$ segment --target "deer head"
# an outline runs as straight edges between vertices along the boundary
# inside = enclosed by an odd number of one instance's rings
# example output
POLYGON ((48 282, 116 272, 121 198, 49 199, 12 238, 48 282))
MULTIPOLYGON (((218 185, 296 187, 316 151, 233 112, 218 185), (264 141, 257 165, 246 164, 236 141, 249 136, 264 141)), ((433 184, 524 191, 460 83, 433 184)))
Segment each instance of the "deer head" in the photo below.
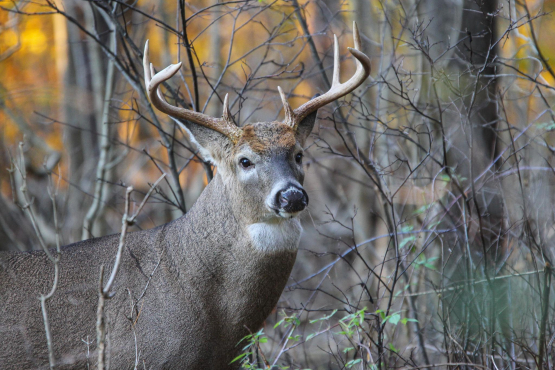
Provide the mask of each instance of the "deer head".
POLYGON ((356 22, 353 27, 354 48, 349 48, 350 53, 357 59, 356 73, 345 83, 339 83, 340 70, 338 41, 334 34, 334 65, 332 86, 328 92, 313 99, 293 110, 290 106, 282 89, 278 87, 285 111, 285 118, 283 122, 262 122, 247 124, 241 127, 236 126, 231 118, 228 106, 228 95, 225 95, 222 118, 214 118, 201 113, 170 105, 159 90, 159 85, 176 74, 181 67, 181 63, 169 66, 165 69, 155 74, 148 56, 148 40, 145 46, 143 65, 148 95, 153 105, 161 111, 173 117, 188 130, 218 168, 218 173, 223 179, 237 214, 248 224, 277 221, 295 217, 308 206, 308 196, 302 186, 304 177, 302 162, 304 144, 314 125, 317 109, 353 91, 368 77, 371 67, 370 58, 360 51, 360 40, 356 22))

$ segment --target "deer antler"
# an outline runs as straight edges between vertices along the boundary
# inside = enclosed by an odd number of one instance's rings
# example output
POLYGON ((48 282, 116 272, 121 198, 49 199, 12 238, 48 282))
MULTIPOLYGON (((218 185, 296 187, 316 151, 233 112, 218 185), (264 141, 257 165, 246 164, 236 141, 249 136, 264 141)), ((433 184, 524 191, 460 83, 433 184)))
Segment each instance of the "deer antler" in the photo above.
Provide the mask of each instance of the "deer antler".
POLYGON ((339 51, 337 36, 334 34, 334 67, 332 85, 328 92, 313 99, 307 102, 296 109, 292 110, 281 88, 278 88, 284 107, 285 115, 285 123, 296 129, 300 122, 311 113, 323 106, 338 99, 354 90, 364 82, 369 75, 371 70, 371 63, 369 57, 360 51, 360 38, 356 22, 353 22, 353 28, 354 48, 347 48, 350 52, 357 60, 357 66, 355 74, 345 83, 339 83, 340 70, 339 51))
POLYGON ((178 71, 182 63, 174 64, 155 74, 153 66, 149 61, 149 41, 147 40, 145 46, 143 59, 143 63, 145 79, 145 84, 149 98, 153 105, 160 111, 173 117, 186 120, 206 127, 216 131, 228 137, 233 143, 237 143, 242 134, 242 130, 234 124, 231 118, 228 105, 228 95, 225 96, 223 110, 223 114, 221 118, 215 118, 201 113, 171 105, 167 102, 159 90, 159 85, 174 76, 178 71))

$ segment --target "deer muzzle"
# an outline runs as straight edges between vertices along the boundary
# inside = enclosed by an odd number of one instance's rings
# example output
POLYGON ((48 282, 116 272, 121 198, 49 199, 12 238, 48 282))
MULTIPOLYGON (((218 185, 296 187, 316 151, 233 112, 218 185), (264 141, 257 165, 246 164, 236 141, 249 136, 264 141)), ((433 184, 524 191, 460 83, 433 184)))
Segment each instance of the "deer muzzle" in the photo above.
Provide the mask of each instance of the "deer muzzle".
POLYGON ((304 189, 291 184, 285 189, 279 191, 276 195, 276 204, 280 210, 286 213, 293 214, 300 212, 306 208, 309 202, 308 196, 304 189))

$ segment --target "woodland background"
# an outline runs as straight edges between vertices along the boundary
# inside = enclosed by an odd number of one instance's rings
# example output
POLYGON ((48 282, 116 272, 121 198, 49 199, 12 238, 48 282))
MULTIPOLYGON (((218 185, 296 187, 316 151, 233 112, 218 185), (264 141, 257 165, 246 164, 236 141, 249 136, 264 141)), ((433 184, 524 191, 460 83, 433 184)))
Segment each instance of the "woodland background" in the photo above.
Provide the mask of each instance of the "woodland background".
POLYGON ((183 60, 183 68, 164 90, 171 102, 220 117, 224 94, 230 93, 230 109, 237 123, 267 121, 282 118, 278 84, 290 95, 293 108, 329 88, 333 63, 333 33, 339 37, 343 82, 354 72, 354 61, 345 48, 352 45, 352 20, 359 24, 364 50, 372 59, 372 76, 354 93, 322 109, 305 153, 306 189, 312 202, 302 218, 304 231, 295 269, 276 309, 262 330, 244 341, 243 368, 336 369, 530 369, 555 367, 555 304, 551 284, 554 253, 555 137, 555 43, 554 0, 477 0, 289 0, 185 1, 121 0, 1 0, 0 11, 0 248, 6 250, 40 249, 37 236, 23 208, 22 186, 26 181, 39 228, 46 243, 54 247, 58 235, 64 244, 120 231, 127 185, 136 188, 131 198, 138 203, 161 174, 167 174, 138 217, 133 230, 155 227, 186 214, 217 169, 202 161, 187 135, 167 116, 155 113, 145 98, 141 59, 145 41, 150 38, 151 60, 158 69, 183 60), (57 231, 50 194, 56 193, 57 231), (27 169, 27 180, 15 169, 14 163, 27 169))

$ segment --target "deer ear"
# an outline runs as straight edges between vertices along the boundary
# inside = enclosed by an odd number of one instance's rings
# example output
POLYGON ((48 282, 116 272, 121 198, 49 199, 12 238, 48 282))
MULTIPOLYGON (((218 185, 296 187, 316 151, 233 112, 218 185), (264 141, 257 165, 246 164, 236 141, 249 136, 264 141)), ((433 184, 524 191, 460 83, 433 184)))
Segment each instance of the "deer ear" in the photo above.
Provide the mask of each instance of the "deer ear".
MULTIPOLYGON (((298 124, 297 131, 297 138, 303 145, 313 129, 317 116, 318 111, 314 111, 306 117, 298 124)), ((316 98, 321 94, 316 94, 312 99, 316 98)))
POLYGON ((190 141, 198 148, 200 157, 206 161, 212 162, 213 164, 218 165, 230 152, 233 146, 233 142, 227 137, 221 133, 203 126, 183 120, 178 120, 172 117, 171 118, 182 128, 188 133, 190 141))

